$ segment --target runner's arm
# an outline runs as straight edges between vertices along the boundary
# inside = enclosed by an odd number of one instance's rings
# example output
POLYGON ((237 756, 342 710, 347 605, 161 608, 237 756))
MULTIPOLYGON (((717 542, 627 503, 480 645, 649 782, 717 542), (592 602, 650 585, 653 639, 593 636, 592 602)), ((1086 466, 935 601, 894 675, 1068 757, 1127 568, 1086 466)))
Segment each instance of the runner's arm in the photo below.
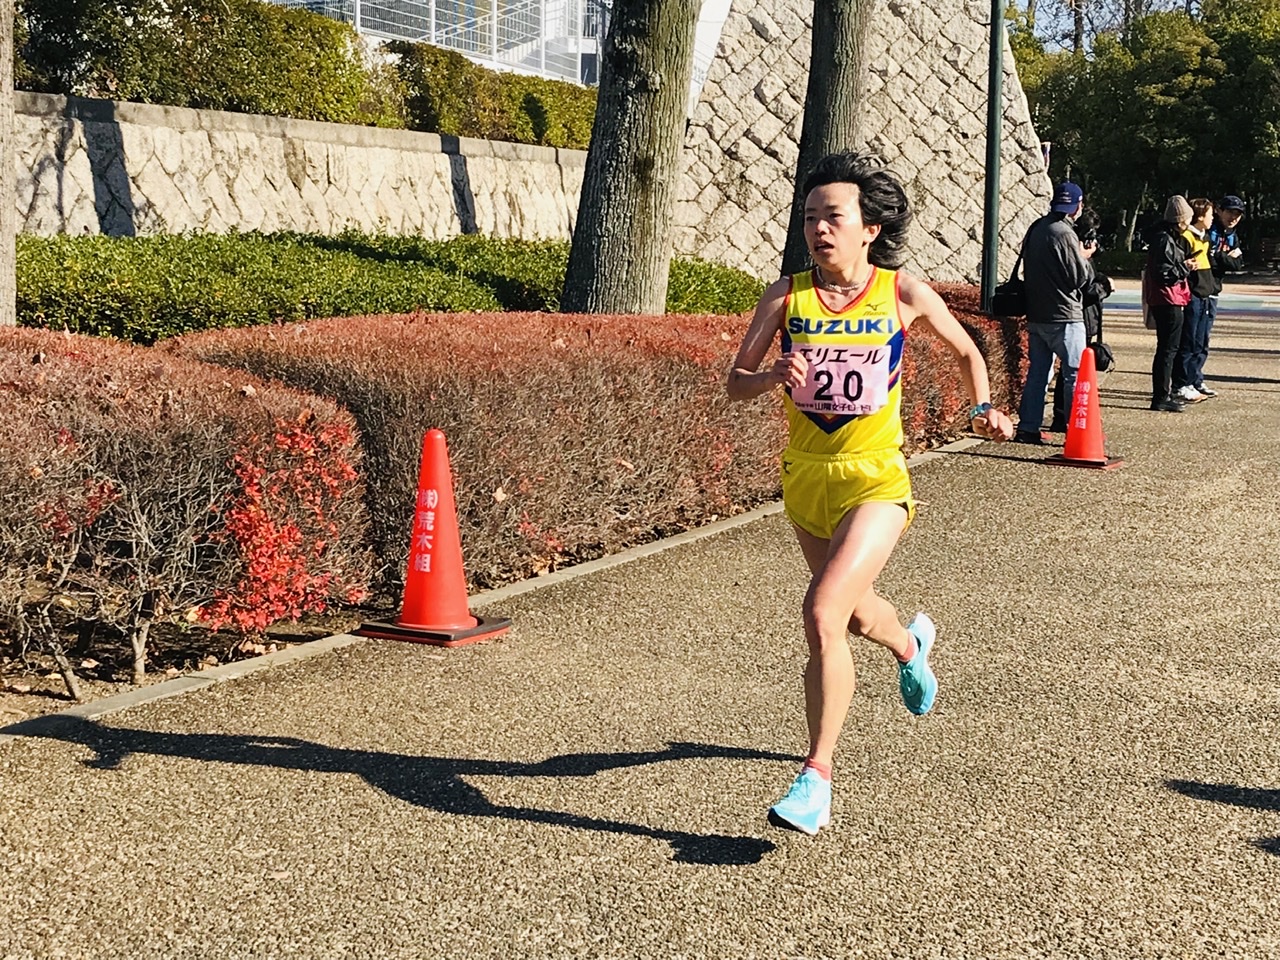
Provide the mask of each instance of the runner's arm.
POLYGON ((767 287, 758 304, 753 319, 740 347, 727 379, 727 393, 731 400, 747 400, 755 398, 782 384, 793 387, 803 386, 808 362, 799 354, 784 354, 766 370, 758 370, 783 322, 790 285, 790 278, 784 278, 767 287))
MULTIPOLYGON (((952 314, 940 296, 924 282, 900 271, 898 292, 903 322, 906 327, 918 322, 929 332, 943 341, 956 358, 962 379, 973 405, 989 403, 991 399, 987 367, 981 352, 960 323, 952 314)), ((1006 414, 994 408, 985 415, 971 421, 976 433, 995 439, 1010 439, 1013 434, 1012 422, 1006 414)))

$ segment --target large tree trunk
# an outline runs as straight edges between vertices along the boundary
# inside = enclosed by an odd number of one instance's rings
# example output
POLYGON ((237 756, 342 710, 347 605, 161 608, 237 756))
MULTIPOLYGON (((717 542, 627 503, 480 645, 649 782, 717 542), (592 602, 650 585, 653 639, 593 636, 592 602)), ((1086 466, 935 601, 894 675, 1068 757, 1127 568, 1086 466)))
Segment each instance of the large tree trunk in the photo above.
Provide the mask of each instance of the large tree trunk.
POLYGON ((692 71, 695 30, 701 6, 700 0, 615 0, 602 54, 597 107, 561 304, 566 312, 661 314, 665 311, 676 195, 683 170, 683 144, 692 71))
POLYGON ((16 227, 13 92, 13 55, 14 0, 0 0, 0 325, 11 325, 15 323, 15 231, 16 227))
POLYGON ((795 191, 781 271, 784 276, 804 270, 809 261, 803 230, 804 222, 802 184, 810 169, 823 157, 831 153, 856 149, 860 144, 861 113, 866 96, 869 37, 874 9, 874 0, 814 0, 811 58, 797 168, 795 191))
POLYGON ((1085 20, 1084 11, 1086 0, 1071 0, 1071 5, 1073 16, 1073 51, 1077 54, 1082 54, 1084 47, 1085 20))

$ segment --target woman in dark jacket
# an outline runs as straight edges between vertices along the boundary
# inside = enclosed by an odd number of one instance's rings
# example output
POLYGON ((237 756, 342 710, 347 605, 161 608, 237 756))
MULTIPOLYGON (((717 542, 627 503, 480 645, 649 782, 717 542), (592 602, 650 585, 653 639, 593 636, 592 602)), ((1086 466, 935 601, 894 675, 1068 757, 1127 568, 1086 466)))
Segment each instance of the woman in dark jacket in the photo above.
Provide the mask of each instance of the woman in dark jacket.
POLYGON ((1192 210, 1184 196, 1174 195, 1166 204, 1164 219, 1147 234, 1148 254, 1144 280, 1144 295, 1155 324, 1157 342, 1152 369, 1153 386, 1151 407, 1153 411, 1182 412, 1184 404, 1172 395, 1173 369, 1180 343, 1185 305, 1190 294, 1185 282, 1195 264, 1183 234, 1192 220, 1192 210))

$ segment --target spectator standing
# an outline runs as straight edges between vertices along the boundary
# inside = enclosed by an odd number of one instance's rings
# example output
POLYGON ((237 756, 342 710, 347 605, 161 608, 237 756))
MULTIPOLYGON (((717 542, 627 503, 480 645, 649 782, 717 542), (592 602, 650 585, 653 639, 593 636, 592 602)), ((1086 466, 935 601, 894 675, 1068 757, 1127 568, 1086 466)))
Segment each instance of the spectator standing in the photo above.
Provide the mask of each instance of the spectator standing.
POLYGON ((1187 280, 1195 262, 1183 235, 1191 222, 1192 210, 1184 196, 1176 195, 1168 200, 1164 213, 1164 219, 1147 232, 1148 254, 1143 280, 1144 296, 1155 324, 1157 342, 1152 369, 1152 393, 1151 410, 1156 411, 1182 413, 1184 404, 1172 395, 1173 370, 1181 340, 1184 310, 1191 296, 1187 280))
POLYGON ((1179 347, 1173 370, 1172 387, 1176 398, 1186 403, 1198 402, 1210 396, 1199 391, 1195 385, 1201 380, 1200 372, 1203 368, 1208 339, 1205 327, 1207 322, 1209 298, 1214 294, 1212 272, 1210 266, 1208 232, 1213 222, 1214 206, 1206 197, 1190 200, 1192 215, 1191 223, 1183 235, 1195 264, 1188 279, 1191 299, 1185 308, 1179 347))
POLYGON ((1217 206, 1216 217, 1208 232, 1210 267, 1212 278, 1212 292, 1208 299, 1203 330, 1204 341, 1201 348, 1199 365, 1195 372, 1196 378, 1194 385, 1203 396, 1215 396, 1217 391, 1205 385, 1203 371, 1209 348, 1209 341, 1225 274, 1240 271, 1243 266, 1243 252, 1235 229, 1244 216, 1244 202, 1240 197, 1227 194, 1217 206))
POLYGON ((1074 222, 1083 209, 1083 192, 1080 186, 1069 181, 1061 183, 1054 192, 1049 214, 1032 223, 1023 241, 1022 252, 1027 311, 1029 370, 1019 409, 1019 420, 1015 441, 1040 445, 1045 401, 1055 355, 1060 363, 1060 375, 1064 394, 1071 397, 1086 337, 1083 315, 1083 291, 1091 277, 1088 262, 1096 246, 1085 247, 1075 233, 1074 222))
MULTIPOLYGON (((1098 272, 1092 255, 1087 261, 1090 277, 1083 290, 1082 299, 1083 316, 1087 343, 1100 339, 1102 320, 1102 302, 1113 293, 1113 284, 1109 277, 1098 272)), ((1060 371, 1055 383, 1051 432, 1065 432, 1070 415, 1073 396, 1066 393, 1060 371)), ((1098 229, 1101 223, 1100 218, 1094 210, 1085 207, 1075 224, 1075 231, 1080 238, 1083 246, 1092 246, 1094 257, 1100 249, 1098 241, 1098 229)))

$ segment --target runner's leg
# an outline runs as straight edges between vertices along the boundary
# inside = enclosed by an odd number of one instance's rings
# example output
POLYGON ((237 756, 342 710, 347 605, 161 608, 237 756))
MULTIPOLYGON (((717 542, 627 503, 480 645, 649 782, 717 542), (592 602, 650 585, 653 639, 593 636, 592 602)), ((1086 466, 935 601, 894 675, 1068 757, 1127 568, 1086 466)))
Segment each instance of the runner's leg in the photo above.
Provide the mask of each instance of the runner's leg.
POLYGON ((846 635, 858 610, 858 627, 867 626, 876 635, 872 638, 897 654, 908 650, 911 639, 899 625, 896 634, 886 619, 885 610, 893 607, 875 595, 868 601, 873 583, 888 560, 908 520, 907 510, 896 503, 865 503, 846 514, 829 542, 797 529, 797 536, 813 575, 804 603, 804 621, 810 656, 805 673, 806 710, 810 737, 810 758, 829 766, 855 688, 855 670, 846 635))

